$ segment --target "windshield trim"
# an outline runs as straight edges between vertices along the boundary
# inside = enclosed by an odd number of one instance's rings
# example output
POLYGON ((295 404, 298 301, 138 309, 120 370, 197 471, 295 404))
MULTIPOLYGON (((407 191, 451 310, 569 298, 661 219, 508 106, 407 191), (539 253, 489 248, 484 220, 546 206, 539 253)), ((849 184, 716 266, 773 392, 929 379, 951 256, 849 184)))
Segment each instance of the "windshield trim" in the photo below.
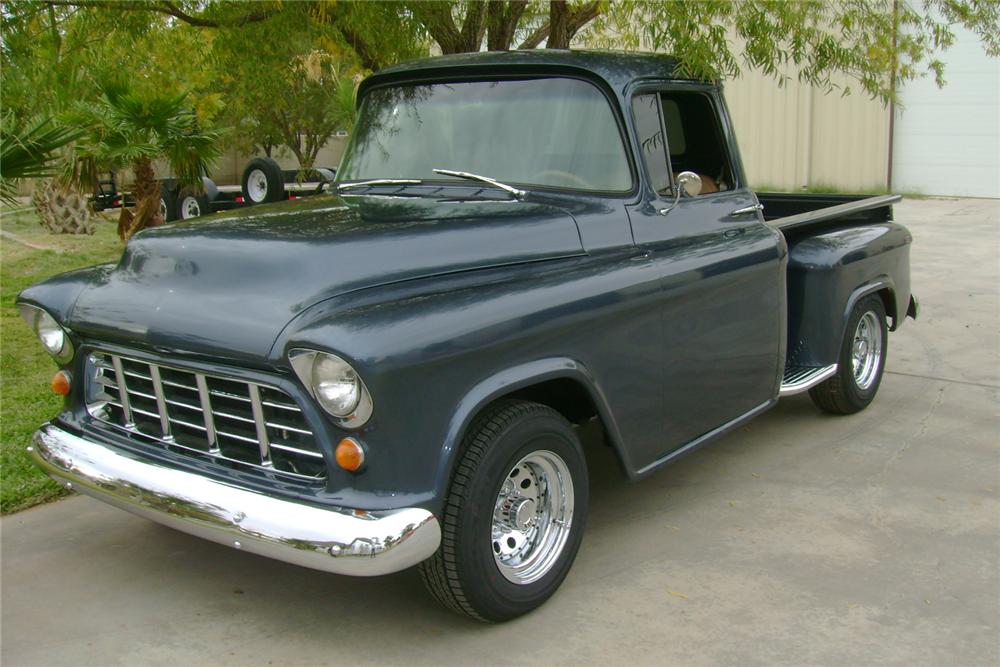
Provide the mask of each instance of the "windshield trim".
MULTIPOLYGON (((535 184, 506 179, 505 183, 534 191, 546 191, 604 198, 633 199, 639 194, 638 170, 628 129, 619 100, 609 88, 599 79, 581 74, 580 70, 574 68, 568 72, 562 72, 555 68, 548 68, 544 71, 488 73, 460 76, 454 73, 440 73, 426 72, 427 76, 415 76, 380 82, 366 87, 356 103, 360 112, 371 91, 387 88, 446 83, 488 82, 509 80, 520 81, 551 79, 569 79, 581 81, 591 85, 601 93, 609 105, 617 127, 629 170, 630 186, 628 190, 586 190, 577 188, 535 184)), ((340 161, 350 153, 354 139, 353 133, 340 161)), ((425 184, 446 184, 451 181, 423 179, 425 184)))

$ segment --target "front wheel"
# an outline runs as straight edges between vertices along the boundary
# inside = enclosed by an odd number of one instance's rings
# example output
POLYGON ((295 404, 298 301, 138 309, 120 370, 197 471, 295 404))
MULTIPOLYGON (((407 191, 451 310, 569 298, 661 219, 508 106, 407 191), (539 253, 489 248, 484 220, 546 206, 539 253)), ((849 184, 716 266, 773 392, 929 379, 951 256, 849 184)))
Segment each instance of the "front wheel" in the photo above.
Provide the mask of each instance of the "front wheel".
POLYGON ((455 611, 483 621, 505 621, 531 611, 545 602, 559 587, 573 563, 582 538, 589 497, 586 463, 579 440, 571 426, 559 413, 544 405, 521 401, 502 401, 477 418, 470 430, 454 472, 442 519, 442 543, 437 553, 419 566, 426 587, 441 603, 455 611))
POLYGON ((838 369, 835 375, 810 390, 810 396, 815 404, 824 411, 840 414, 852 414, 864 409, 872 402, 880 386, 886 358, 888 337, 885 308, 881 298, 874 294, 861 299, 852 310, 848 322, 838 361, 838 369))

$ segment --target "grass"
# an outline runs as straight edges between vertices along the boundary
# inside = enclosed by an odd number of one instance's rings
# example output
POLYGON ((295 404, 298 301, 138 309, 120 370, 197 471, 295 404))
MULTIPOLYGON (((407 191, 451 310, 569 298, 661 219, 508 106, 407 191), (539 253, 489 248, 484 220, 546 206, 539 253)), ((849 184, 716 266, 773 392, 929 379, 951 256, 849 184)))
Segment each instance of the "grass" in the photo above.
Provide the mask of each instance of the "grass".
POLYGON ((38 426, 58 413, 63 400, 52 393, 48 384, 57 367, 20 317, 13 302, 19 291, 40 280, 73 269, 117 260, 122 251, 114 223, 99 221, 96 235, 52 235, 41 227, 33 211, 22 209, 0 209, 0 228, 5 233, 0 239, 0 514, 13 512, 62 496, 65 491, 41 473, 28 458, 25 449, 38 426))

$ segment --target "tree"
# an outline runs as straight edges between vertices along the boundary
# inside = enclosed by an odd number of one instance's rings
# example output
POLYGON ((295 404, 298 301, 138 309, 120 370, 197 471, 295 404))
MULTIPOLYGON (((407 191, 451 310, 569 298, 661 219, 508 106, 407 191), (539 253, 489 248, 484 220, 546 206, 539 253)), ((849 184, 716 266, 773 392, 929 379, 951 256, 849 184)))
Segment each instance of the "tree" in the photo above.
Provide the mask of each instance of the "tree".
MULTIPOLYGON (((101 81, 111 76, 126 77, 134 95, 155 97, 188 93, 187 101, 204 125, 219 105, 218 96, 209 89, 214 79, 206 62, 213 34, 183 23, 172 25, 170 17, 149 13, 100 12, 25 0, 6 0, 2 13, 2 42, 3 100, 5 111, 15 125, 22 126, 38 112, 61 121, 78 115, 81 108, 97 108, 103 103, 101 81), (72 107, 77 112, 66 115, 72 107)), ((95 190, 98 172, 119 167, 114 161, 97 161, 101 151, 83 152, 95 147, 85 144, 53 155, 52 179, 36 186, 31 197, 43 226, 54 232, 93 233, 88 200, 80 194, 95 190)), ((80 118, 65 126, 76 129, 80 118)))
POLYGON ((154 159, 165 159, 179 183, 201 188, 201 177, 207 172, 207 164, 220 156, 219 131, 201 129, 196 113, 189 107, 187 94, 143 94, 123 84, 104 84, 102 97, 97 104, 79 108, 67 117, 67 122, 86 128, 87 135, 77 146, 78 154, 99 164, 107 164, 114 168, 131 167, 135 177, 134 195, 136 202, 134 213, 123 207, 119 219, 118 234, 125 241, 142 229, 164 223, 160 210, 160 186, 156 178, 154 159))
POLYGON ((783 80, 792 72, 804 81, 828 90, 837 88, 836 75, 841 74, 856 82, 867 95, 889 102, 900 84, 930 72, 942 86, 945 68, 937 55, 954 41, 953 25, 962 25, 978 35, 988 55, 1000 56, 1000 4, 994 0, 923 0, 918 10, 905 0, 807 0, 799 3, 758 0, 657 2, 646 0, 482 0, 386 2, 340 2, 325 0, 292 3, 273 1, 245 4, 216 0, 151 0, 123 3, 106 0, 47 0, 47 5, 133 14, 145 12, 171 17, 173 21, 204 28, 243 27, 293 12, 330 27, 354 51, 365 68, 374 69, 398 60, 425 36, 435 41, 443 53, 535 47, 564 48, 573 43, 620 48, 668 51, 677 56, 681 73, 710 80, 739 76, 743 70, 759 70, 783 80))
POLYGON ((15 121, 10 114, 6 113, 0 126, 0 201, 12 205, 16 204, 17 183, 19 179, 52 177, 59 172, 60 150, 80 136, 80 131, 55 124, 50 117, 37 119, 30 123, 27 128, 19 130, 13 126, 15 121))
POLYGON ((214 42, 212 60, 218 74, 217 90, 225 101, 224 121, 235 129, 234 139, 241 150, 249 152, 258 147, 270 156, 274 148, 285 147, 297 157, 300 168, 307 169, 315 166, 316 155, 336 131, 351 129, 354 113, 354 78, 364 72, 353 51, 337 42, 338 33, 325 24, 311 20, 308 14, 289 12, 266 21, 244 26, 220 28, 214 42))

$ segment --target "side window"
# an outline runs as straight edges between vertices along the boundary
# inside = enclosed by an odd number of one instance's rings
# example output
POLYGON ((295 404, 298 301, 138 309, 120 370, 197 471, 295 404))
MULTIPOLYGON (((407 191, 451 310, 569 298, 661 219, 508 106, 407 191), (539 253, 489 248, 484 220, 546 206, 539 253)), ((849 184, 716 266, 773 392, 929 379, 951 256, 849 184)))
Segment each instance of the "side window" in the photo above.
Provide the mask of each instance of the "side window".
POLYGON ((733 189, 734 185, 732 164, 719 122, 717 112, 708 96, 702 93, 667 91, 660 94, 669 149, 669 157, 674 175, 683 171, 693 171, 702 178, 702 195, 733 189))
POLYGON ((666 144, 661 120, 658 96, 654 93, 636 95, 632 101, 632 108, 638 140, 643 159, 650 176, 652 185, 658 194, 671 193, 673 181, 667 158, 666 144))

